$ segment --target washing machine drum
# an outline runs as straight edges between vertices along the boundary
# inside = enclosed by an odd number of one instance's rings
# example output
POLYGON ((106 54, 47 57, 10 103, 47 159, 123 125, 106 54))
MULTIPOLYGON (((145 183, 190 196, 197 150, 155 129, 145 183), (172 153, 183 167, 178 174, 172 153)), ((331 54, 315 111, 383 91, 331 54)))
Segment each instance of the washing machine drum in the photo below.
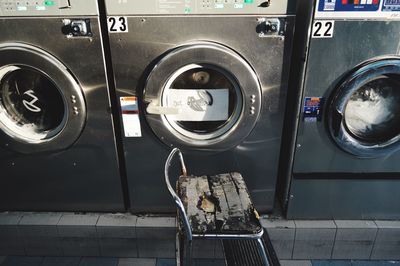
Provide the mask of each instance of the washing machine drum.
POLYGON ((147 121, 157 136, 169 146, 177 146, 181 148, 215 150, 226 150, 239 144, 251 131, 255 125, 261 108, 261 90, 257 76, 251 67, 242 57, 232 50, 224 46, 212 43, 200 43, 179 47, 166 54, 156 65, 148 77, 144 92, 144 100, 147 105, 146 112, 147 121))
POLYGON ((84 126, 86 113, 83 95, 79 85, 66 68, 56 59, 48 53, 30 45, 15 43, 0 45, 0 134, 2 145, 9 149, 24 153, 31 153, 64 149, 73 144, 79 136, 84 126))
POLYGON ((359 157, 377 157, 387 155, 399 149, 400 147, 400 59, 396 58, 386 58, 384 59, 374 60, 363 64, 349 75, 341 84, 335 93, 330 107, 329 118, 330 127, 333 138, 341 148, 359 157))

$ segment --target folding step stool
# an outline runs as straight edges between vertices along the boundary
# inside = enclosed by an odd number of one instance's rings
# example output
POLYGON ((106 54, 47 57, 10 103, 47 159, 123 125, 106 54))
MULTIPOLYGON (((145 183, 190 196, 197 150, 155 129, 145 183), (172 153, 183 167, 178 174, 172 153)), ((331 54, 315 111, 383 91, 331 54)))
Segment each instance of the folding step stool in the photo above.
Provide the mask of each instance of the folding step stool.
POLYGON ((205 239, 222 240, 226 265, 248 266, 265 265, 280 265, 267 233, 261 226, 258 214, 254 207, 242 176, 238 173, 229 173, 210 176, 188 176, 182 153, 179 149, 174 148, 168 157, 165 164, 165 182, 177 206, 177 250, 176 255, 177 265, 192 265, 192 243, 194 239, 205 239), (175 154, 179 155, 182 172, 176 183, 176 191, 172 188, 169 178, 169 169, 175 154))

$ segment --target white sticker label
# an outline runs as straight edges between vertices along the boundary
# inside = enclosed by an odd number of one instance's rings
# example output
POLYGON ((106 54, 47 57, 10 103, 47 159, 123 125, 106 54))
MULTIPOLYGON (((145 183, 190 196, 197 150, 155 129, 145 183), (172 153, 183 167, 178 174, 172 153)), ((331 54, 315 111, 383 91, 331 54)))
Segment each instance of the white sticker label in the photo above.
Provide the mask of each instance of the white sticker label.
POLYGON ((127 17, 122 17, 122 16, 120 17, 108 17, 107 19, 108 25, 108 29, 109 33, 113 33, 128 32, 128 22, 127 17))
POLYGON ((229 99, 229 89, 211 89, 207 90, 195 89, 168 89, 167 106, 178 110, 178 114, 168 115, 168 119, 179 121, 222 121, 228 119, 229 99))
POLYGON ((312 38, 331 38, 333 37, 334 29, 334 22, 336 21, 330 20, 316 20, 313 25, 312 38))
POLYGON ((122 114, 122 124, 123 122, 124 133, 125 137, 140 137, 142 136, 140 123, 138 106, 137 97, 120 97, 120 101, 122 114))

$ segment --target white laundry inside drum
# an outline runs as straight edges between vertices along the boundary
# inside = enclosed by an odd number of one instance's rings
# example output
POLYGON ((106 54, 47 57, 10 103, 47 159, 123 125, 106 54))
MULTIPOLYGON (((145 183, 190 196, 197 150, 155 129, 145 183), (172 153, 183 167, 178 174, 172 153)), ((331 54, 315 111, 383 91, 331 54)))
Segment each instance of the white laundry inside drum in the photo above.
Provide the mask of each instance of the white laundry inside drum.
POLYGON ((229 89, 169 89, 167 96, 167 106, 178 110, 177 114, 167 115, 168 120, 177 121, 205 122, 208 121, 226 121, 229 116, 229 89))
POLYGON ((399 134, 400 122, 400 90, 399 83, 387 78, 381 78, 366 84, 354 93, 347 104, 345 111, 345 118, 347 127, 353 134, 362 139, 374 141, 375 140, 387 140, 399 134))

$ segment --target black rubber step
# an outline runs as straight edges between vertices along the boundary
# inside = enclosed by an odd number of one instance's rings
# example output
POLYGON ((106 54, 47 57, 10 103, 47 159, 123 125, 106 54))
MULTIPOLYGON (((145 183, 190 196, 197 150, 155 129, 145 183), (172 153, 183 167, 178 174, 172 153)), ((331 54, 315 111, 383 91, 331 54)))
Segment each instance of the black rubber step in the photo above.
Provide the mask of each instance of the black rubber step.
MULTIPOLYGON (((225 255, 226 265, 231 266, 268 266, 264 264, 257 240, 223 240, 223 246, 225 255)), ((264 233, 263 238, 263 243, 265 251, 267 255, 268 262, 270 266, 280 266, 280 264, 267 233, 264 233)))

